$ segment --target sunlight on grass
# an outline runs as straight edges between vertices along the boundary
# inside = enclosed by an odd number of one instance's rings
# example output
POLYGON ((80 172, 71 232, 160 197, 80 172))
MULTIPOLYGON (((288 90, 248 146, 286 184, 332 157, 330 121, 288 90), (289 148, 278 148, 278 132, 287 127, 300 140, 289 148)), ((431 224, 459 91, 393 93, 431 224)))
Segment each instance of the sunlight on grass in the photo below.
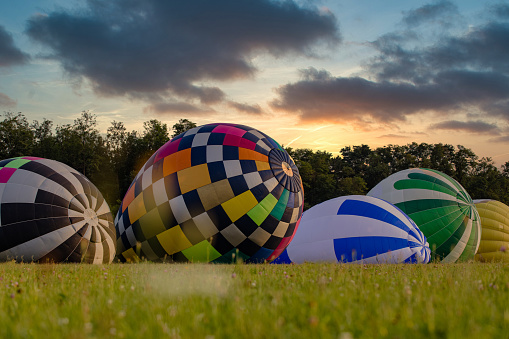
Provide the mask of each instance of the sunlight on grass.
POLYGON ((62 264, 51 265, 0 263, 0 338, 7 338, 294 338, 506 338, 509 328, 509 267, 502 264, 483 264, 475 263, 444 265, 356 265, 334 264, 271 265, 154 264, 150 263, 97 265, 62 264))

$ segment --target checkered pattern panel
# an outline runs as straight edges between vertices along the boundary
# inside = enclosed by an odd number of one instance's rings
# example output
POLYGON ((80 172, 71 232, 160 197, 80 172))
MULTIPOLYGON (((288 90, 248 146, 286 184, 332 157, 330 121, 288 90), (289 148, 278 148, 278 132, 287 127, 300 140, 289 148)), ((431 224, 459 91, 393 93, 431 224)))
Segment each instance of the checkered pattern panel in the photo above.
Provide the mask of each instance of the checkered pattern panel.
POLYGON ((115 230, 112 215, 108 206, 100 192, 85 176, 68 166, 53 160, 31 157, 21 157, 0 161, 0 260, 34 261, 47 262, 61 262, 110 263, 115 255, 115 230))
POLYGON ((265 261, 284 242, 294 234, 296 224, 302 213, 303 193, 298 170, 291 158, 278 143, 263 133, 250 127, 236 124, 210 124, 191 129, 174 138, 164 145, 150 158, 137 175, 125 196, 115 220, 117 232, 117 253, 120 259, 127 261, 143 258, 151 260, 229 262, 234 258, 249 261, 265 261))

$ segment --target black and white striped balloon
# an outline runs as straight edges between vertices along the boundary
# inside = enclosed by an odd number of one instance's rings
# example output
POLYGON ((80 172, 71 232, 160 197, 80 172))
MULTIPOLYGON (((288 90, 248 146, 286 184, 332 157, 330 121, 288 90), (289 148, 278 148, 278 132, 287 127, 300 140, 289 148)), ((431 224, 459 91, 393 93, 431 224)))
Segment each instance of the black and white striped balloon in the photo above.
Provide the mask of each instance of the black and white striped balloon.
POLYGON ((53 160, 31 157, 21 157, 0 161, 0 260, 51 262, 79 262, 99 264, 111 262, 115 255, 115 229, 113 223, 113 218, 108 205, 99 191, 85 176, 67 165, 53 160))

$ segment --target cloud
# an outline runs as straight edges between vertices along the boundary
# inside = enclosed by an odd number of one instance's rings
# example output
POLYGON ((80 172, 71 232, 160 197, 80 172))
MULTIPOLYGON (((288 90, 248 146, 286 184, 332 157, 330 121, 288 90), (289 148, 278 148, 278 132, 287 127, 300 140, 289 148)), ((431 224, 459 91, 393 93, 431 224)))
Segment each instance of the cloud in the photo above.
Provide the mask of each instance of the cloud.
POLYGON ((292 53, 311 56, 316 43, 336 44, 341 40, 335 17, 331 13, 312 8, 300 6, 295 1, 247 0, 234 0, 214 1, 204 0, 182 1, 128 1, 114 0, 106 2, 89 0, 85 9, 79 12, 57 11, 44 16, 34 16, 28 21, 26 31, 30 37, 48 48, 49 57, 59 61, 68 74, 78 80, 88 79, 97 94, 109 96, 149 97, 155 93, 164 97, 178 97, 187 101, 198 100, 204 104, 212 104, 224 100, 225 95, 220 88, 201 85, 205 81, 228 81, 254 76, 257 70, 251 59, 260 53, 267 53, 277 57, 292 53))
POLYGON ((505 136, 501 136, 489 139, 488 141, 496 143, 509 143, 509 135, 503 135, 505 136))
POLYGON ((494 124, 490 124, 479 120, 477 121, 467 121, 467 122, 455 120, 449 120, 438 123, 430 125, 430 129, 453 130, 474 133, 499 133, 498 127, 494 124))
POLYGON ((257 104, 251 105, 243 103, 233 102, 235 101, 229 101, 228 104, 231 107, 236 109, 237 111, 246 113, 258 115, 263 113, 261 107, 257 104))
POLYGON ((196 106, 186 102, 158 102, 149 105, 143 109, 144 113, 154 113, 160 115, 183 114, 200 114, 213 112, 213 110, 209 108, 205 108, 196 106))
POLYGON ((506 19, 509 18, 509 5, 507 4, 494 4, 490 9, 493 14, 500 18, 506 19))
POLYGON ((417 26, 423 23, 430 22, 438 22, 445 25, 449 25, 451 22, 450 20, 451 16, 455 16, 459 13, 458 9, 456 5, 449 1, 437 1, 437 2, 430 4, 425 5, 419 8, 412 10, 403 12, 404 16, 402 20, 406 25, 411 26, 417 26))
POLYGON ((384 138, 393 139, 398 138, 402 139, 407 138, 409 137, 407 135, 391 134, 387 134, 379 136, 376 138, 386 139, 384 138))
POLYGON ((0 25, 0 67, 7 67, 16 65, 20 65, 25 63, 29 61, 29 56, 16 47, 12 37, 8 31, 6 31, 4 27, 0 25))
POLYGON ((1 93, 0 94, 0 107, 15 107, 17 104, 17 102, 5 94, 1 93))
MULTIPOLYGON (((421 41, 420 30, 409 28, 384 35, 371 44, 379 53, 365 64, 365 71, 371 77, 335 77, 325 70, 308 69, 300 71, 302 77, 300 81, 283 85, 276 89, 278 97, 270 103, 274 109, 297 113, 305 121, 351 122, 365 124, 373 121, 379 123, 395 123, 404 121, 411 115, 426 113, 439 113, 445 120, 449 114, 466 113, 476 113, 509 120, 509 64, 506 59, 509 54, 509 22, 491 17, 490 21, 469 29, 461 35, 444 32, 442 36, 431 41, 421 41)), ((440 1, 406 13, 404 20, 428 21, 442 14, 438 9, 446 7, 446 13, 453 14, 458 10, 450 2, 440 1)))

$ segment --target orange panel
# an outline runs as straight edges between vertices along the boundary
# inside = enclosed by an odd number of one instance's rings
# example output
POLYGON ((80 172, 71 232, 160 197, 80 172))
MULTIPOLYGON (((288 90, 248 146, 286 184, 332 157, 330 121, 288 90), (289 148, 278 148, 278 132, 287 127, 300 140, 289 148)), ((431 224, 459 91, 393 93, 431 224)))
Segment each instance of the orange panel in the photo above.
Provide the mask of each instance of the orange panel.
POLYGON ((126 194, 123 201, 122 206, 122 213, 123 213, 129 204, 134 200, 135 196, 135 184, 133 184, 126 194))
POLYGON ((177 157, 176 161, 177 165, 177 171, 183 170, 183 169, 191 167, 191 147, 187 149, 183 150, 176 153, 177 157))
POLYGON ((177 171, 177 153, 174 153, 164 158, 163 167, 163 176, 167 176, 177 171))
POLYGON ((268 162, 268 156, 262 154, 258 152, 244 148, 239 148, 239 159, 242 160, 256 160, 266 162, 268 162))

